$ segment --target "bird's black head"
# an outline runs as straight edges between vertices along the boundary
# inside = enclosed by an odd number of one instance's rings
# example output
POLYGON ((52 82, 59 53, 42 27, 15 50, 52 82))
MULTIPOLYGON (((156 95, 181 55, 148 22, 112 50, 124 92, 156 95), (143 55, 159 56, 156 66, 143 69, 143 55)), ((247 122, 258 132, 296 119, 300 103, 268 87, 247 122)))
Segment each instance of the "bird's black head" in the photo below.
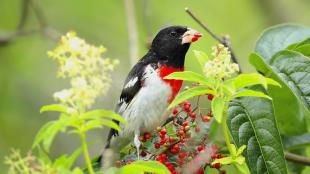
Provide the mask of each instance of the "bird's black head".
POLYGON ((180 68, 184 66, 185 55, 189 48, 191 42, 193 42, 197 40, 201 35, 196 31, 190 28, 189 28, 182 26, 172 26, 165 28, 160 31, 159 32, 154 39, 152 43, 150 51, 156 54, 156 56, 159 60, 159 63, 168 65, 169 66, 173 67, 180 68))

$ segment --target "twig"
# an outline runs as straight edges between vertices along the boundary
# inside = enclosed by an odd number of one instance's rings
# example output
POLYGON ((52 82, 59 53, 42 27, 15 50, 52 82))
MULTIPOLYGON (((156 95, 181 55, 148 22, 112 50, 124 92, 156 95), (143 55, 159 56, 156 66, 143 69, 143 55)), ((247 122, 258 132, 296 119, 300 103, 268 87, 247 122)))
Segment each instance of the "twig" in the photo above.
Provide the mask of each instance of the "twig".
POLYGON ((287 152, 285 152, 285 159, 292 162, 305 165, 308 166, 310 166, 310 159, 306 157, 298 155, 293 153, 287 152))
POLYGON ((134 11, 135 13, 134 6, 134 1, 132 0, 123 0, 125 1, 125 5, 127 16, 128 37, 128 41, 129 55, 130 63, 132 67, 136 62, 138 54, 138 38, 136 24, 135 16, 134 11))
MULTIPOLYGON (((212 38, 213 38, 217 41, 224 45, 226 48, 227 46, 231 54, 231 58, 233 62, 239 64, 236 56, 231 46, 229 37, 227 36, 222 37, 222 38, 217 35, 213 32, 203 23, 191 12, 189 8, 185 8, 185 10, 193 20, 197 22, 200 26, 210 34, 212 38)), ((239 73, 242 73, 241 67, 239 73)))

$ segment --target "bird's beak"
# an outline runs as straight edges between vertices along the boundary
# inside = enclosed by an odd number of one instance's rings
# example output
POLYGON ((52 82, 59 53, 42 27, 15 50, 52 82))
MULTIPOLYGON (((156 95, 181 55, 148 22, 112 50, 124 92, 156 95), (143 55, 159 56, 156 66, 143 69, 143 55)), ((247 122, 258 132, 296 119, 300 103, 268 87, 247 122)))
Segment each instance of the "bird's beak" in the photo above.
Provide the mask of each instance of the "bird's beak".
POLYGON ((196 41, 203 35, 201 34, 195 30, 190 28, 188 28, 188 29, 182 36, 182 44, 195 42, 196 41))

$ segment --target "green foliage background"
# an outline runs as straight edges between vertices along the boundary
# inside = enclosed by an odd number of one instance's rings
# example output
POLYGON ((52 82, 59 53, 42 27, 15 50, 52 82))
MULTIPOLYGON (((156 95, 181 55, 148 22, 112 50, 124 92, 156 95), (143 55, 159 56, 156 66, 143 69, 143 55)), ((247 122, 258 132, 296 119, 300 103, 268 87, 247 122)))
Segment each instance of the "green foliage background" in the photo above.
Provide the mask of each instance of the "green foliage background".
MULTIPOLYGON (((188 7, 205 23, 218 34, 229 34, 235 51, 240 61, 241 66, 245 72, 255 71, 248 63, 248 55, 253 51, 255 42, 264 28, 281 22, 295 22, 310 26, 310 1, 306 0, 219 0, 215 1, 209 0, 202 1, 194 0, 135 0, 135 12, 139 37, 139 58, 146 52, 146 43, 148 32, 155 34, 161 28, 168 25, 176 24, 189 26, 205 33, 184 11, 184 7, 188 7), (145 16, 146 10, 149 15, 145 16)), ((52 119, 52 114, 39 115, 39 107, 53 102, 51 94, 67 85, 63 80, 55 78, 56 65, 47 58, 46 51, 54 48, 57 43, 35 32, 34 34, 18 37, 7 44, 0 45, 0 159, 7 155, 11 147, 18 148, 25 152, 30 148, 34 136, 41 125, 48 120, 52 119)), ((113 109, 122 86, 123 81, 130 68, 128 56, 128 42, 127 23, 124 0, 94 0, 90 1, 76 0, 44 0, 38 2, 46 18, 47 24, 62 34, 70 30, 75 30, 79 36, 96 45, 102 44, 108 48, 107 57, 117 58, 121 61, 113 78, 113 83, 109 94, 97 102, 97 107, 103 107, 107 109, 113 109)), ((0 0, 0 37, 5 36, 7 32, 14 31, 19 21, 21 10, 21 0, 0 0)), ((76 146, 78 140, 67 136, 59 136, 56 143, 51 150, 55 156, 69 151, 76 146)), ((104 141, 105 130, 101 132, 94 132, 90 135, 90 139, 97 139, 93 142, 92 154, 97 154, 104 141)), ((209 39, 203 39, 192 45, 191 49, 202 50, 210 52, 210 47, 216 43, 209 36, 209 39)), ((188 69, 198 69, 198 65, 194 59, 193 52, 189 51, 186 63, 188 69)), ((29 18, 25 27, 31 29, 39 27, 31 9, 29 18)), ((0 174, 6 168, 0 160, 0 174)))

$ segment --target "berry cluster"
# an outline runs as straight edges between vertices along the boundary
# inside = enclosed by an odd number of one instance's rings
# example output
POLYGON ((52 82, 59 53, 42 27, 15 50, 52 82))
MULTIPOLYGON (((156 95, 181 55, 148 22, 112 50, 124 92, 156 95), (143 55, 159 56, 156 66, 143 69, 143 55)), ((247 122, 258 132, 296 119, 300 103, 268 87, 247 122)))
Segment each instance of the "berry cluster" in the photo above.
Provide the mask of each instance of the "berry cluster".
POLYGON ((208 139, 208 135, 203 135, 203 137, 199 139, 200 143, 194 145, 189 143, 191 138, 192 138, 192 134, 201 132, 202 127, 198 127, 201 125, 208 124, 212 119, 212 113, 210 110, 205 116, 197 106, 193 108, 190 102, 186 101, 186 102, 180 104, 172 110, 172 121, 162 127, 158 127, 157 130, 151 133, 147 132, 140 136, 140 139, 142 143, 140 156, 147 160, 151 160, 153 159, 165 165, 172 174, 182 174, 182 168, 184 167, 199 155, 199 154, 204 153, 208 156, 209 161, 208 161, 195 172, 198 174, 202 174, 207 166, 208 167, 215 168, 222 172, 224 172, 220 170, 222 164, 218 163, 213 165, 211 164, 214 159, 222 158, 222 154, 218 154, 217 146, 215 143, 211 146, 208 139))

